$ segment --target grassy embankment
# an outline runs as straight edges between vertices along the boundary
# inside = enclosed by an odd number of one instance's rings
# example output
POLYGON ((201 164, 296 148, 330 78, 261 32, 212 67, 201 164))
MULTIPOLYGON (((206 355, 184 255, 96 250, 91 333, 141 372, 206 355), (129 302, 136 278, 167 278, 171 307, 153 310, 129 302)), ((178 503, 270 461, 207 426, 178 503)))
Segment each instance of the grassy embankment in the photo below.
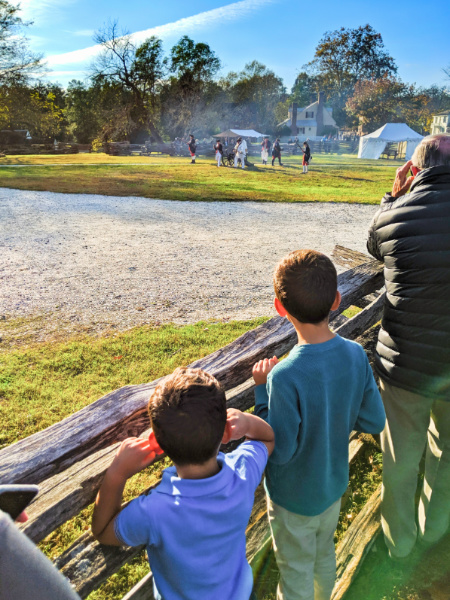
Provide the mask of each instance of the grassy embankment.
POLYGON ((284 167, 261 166, 258 157, 250 157, 255 166, 243 172, 239 169, 225 168, 217 169, 212 158, 199 158, 196 165, 191 165, 188 158, 173 158, 165 156, 139 157, 113 157, 103 154, 8 156, 0 160, 0 165, 12 165, 0 167, 0 187, 53 192, 105 194, 119 196, 136 196, 171 200, 304 202, 309 201, 378 204, 385 191, 390 189, 398 161, 360 161, 353 156, 345 155, 314 155, 308 175, 301 174, 300 157, 284 157, 284 167))

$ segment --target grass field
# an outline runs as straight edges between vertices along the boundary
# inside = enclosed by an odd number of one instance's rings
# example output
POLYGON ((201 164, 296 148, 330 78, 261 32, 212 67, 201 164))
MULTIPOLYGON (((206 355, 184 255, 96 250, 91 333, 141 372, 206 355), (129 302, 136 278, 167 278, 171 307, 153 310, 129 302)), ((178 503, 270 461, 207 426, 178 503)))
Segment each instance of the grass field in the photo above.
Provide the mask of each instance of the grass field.
POLYGON ((121 196, 135 196, 173 200, 211 201, 330 202, 340 202, 378 204, 385 192, 391 188, 394 175, 400 161, 360 161, 352 155, 314 155, 308 175, 302 175, 300 160, 297 156, 283 158, 283 167, 262 166, 258 157, 251 157, 250 162, 256 165, 246 170, 227 168, 218 169, 212 158, 198 158, 196 165, 191 165, 188 158, 173 158, 165 156, 139 157, 113 157, 103 154, 8 156, 0 160, 0 186, 19 189, 71 193, 88 193, 121 196))

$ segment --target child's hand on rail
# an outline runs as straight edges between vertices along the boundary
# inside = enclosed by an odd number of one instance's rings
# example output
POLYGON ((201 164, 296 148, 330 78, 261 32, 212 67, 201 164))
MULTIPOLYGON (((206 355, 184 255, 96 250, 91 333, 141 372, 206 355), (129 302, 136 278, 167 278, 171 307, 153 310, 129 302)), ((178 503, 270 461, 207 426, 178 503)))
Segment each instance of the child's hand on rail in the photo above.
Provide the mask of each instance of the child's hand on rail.
POLYGON ((267 383, 267 377, 270 372, 279 361, 275 355, 270 359, 264 359, 257 362, 254 366, 252 372, 253 377, 256 385, 259 385, 267 383))

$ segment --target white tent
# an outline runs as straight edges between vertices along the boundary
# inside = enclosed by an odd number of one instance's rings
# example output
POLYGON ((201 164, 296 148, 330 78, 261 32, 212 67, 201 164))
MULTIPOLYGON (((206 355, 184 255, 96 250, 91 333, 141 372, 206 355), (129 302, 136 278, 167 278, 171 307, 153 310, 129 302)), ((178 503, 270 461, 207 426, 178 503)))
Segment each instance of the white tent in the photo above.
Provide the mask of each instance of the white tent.
POLYGON ((234 129, 230 129, 219 134, 212 136, 216 138, 227 137, 246 137, 257 138, 264 137, 264 134, 258 132, 252 129, 244 130, 234 129))
POLYGON ((376 131, 360 138, 359 147, 358 158, 378 159, 383 152, 388 143, 407 142, 405 155, 406 161, 410 159, 415 149, 423 138, 423 136, 417 133, 404 123, 387 123, 376 131))

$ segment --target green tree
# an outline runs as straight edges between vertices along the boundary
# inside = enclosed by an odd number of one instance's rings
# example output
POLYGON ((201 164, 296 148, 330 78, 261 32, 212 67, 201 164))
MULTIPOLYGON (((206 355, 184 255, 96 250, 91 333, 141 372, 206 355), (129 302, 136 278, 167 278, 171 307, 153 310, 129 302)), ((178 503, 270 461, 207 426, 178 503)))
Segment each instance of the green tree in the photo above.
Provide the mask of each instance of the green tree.
POLYGON ((304 72, 300 72, 297 76, 293 85, 289 99, 289 103, 297 102, 299 107, 303 108, 307 106, 311 103, 311 97, 314 96, 316 97, 319 90, 319 85, 317 79, 304 72))
POLYGON ((387 122, 397 122, 403 120, 399 109, 404 99, 407 87, 402 82, 392 77, 384 76, 385 77, 362 80, 356 83, 352 96, 348 98, 346 105, 346 109, 349 115, 356 117, 364 132, 371 131, 378 128, 387 122))
POLYGON ((369 24, 353 29, 342 28, 331 32, 326 32, 316 48, 313 60, 305 66, 308 70, 309 74, 315 78, 318 87, 327 94, 328 101, 332 104, 334 111, 333 116, 339 124, 344 124, 346 120, 345 103, 352 94, 356 83, 361 80, 374 80, 395 75, 397 68, 394 60, 385 49, 381 34, 377 33, 369 24))
POLYGON ((4 86, 0 93, 0 105, 3 109, 0 113, 0 124, 2 128, 15 129, 24 129, 29 130, 33 138, 39 138, 45 141, 52 141, 56 137, 60 139, 65 136, 65 122, 63 106, 58 105, 56 85, 45 85, 38 83, 33 86, 17 83, 14 85, 4 86))
POLYGON ((245 65, 244 69, 240 73, 231 72, 223 79, 219 83, 229 96, 232 103, 232 121, 235 125, 247 128, 263 129, 265 133, 274 130, 277 120, 277 105, 285 99, 285 89, 282 79, 260 62, 253 61, 245 65))
POLYGON ((418 132, 424 134, 429 133, 433 114, 445 110, 450 110, 450 97, 446 88, 434 85, 428 88, 417 88, 392 77, 386 76, 378 79, 362 80, 356 84, 353 95, 347 101, 346 108, 349 114, 357 118, 366 132, 377 128, 388 122, 405 122, 418 132))
POLYGON ((68 133, 77 142, 86 144, 92 142, 93 139, 97 137, 102 127, 102 93, 101 86, 95 85, 86 86, 83 82, 76 80, 71 80, 68 85, 65 102, 65 115, 68 125, 68 133))
POLYGON ((208 45, 204 43, 196 43, 187 36, 183 36, 175 46, 171 48, 168 64, 171 75, 165 82, 161 94, 162 119, 166 130, 170 136, 183 136, 195 130, 197 136, 206 133, 205 128, 210 129, 218 106, 216 100, 220 92, 214 78, 220 67, 220 61, 208 45))

